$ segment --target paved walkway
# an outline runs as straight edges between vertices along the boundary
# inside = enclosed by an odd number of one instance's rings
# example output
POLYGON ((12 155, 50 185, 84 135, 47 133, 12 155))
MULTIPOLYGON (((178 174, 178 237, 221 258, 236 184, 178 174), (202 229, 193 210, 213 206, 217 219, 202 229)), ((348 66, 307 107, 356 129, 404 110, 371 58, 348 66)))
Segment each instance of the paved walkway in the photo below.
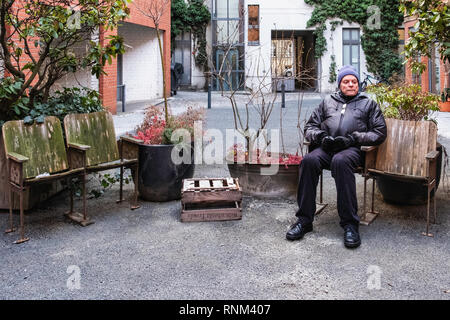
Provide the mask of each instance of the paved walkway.
MULTIPOLYGON (((159 105, 164 103, 162 99, 155 99, 146 103, 134 104, 129 112, 121 112, 113 116, 116 130, 116 135, 119 136, 128 132, 133 132, 137 125, 141 123, 144 118, 145 112, 145 107, 151 105, 159 105)), ((176 95, 169 98, 169 104, 171 111, 175 114, 182 112, 189 106, 207 108, 207 92, 178 91, 176 95)), ((450 112, 436 112, 435 115, 438 125, 438 135, 444 138, 450 139, 450 112)), ((214 113, 214 109, 231 109, 229 100, 228 98, 224 97, 218 92, 212 92, 212 105, 208 113, 214 113)), ((299 93, 286 93, 286 104, 296 109, 299 98, 299 93)), ((304 101, 310 101, 315 107, 324 95, 315 93, 304 93, 304 101)), ((244 105, 249 99, 247 95, 243 94, 238 94, 236 100, 240 105, 244 105)), ((281 103, 281 94, 278 97, 278 103, 281 103)), ((232 114, 231 110, 227 113, 232 114)))
MULTIPOLYGON (((375 198, 375 207, 381 214, 370 226, 361 226, 362 245, 356 251, 344 248, 336 205, 336 190, 331 174, 327 170, 324 175, 324 200, 330 204, 314 221, 314 230, 301 241, 291 242, 285 239, 286 230, 295 220, 296 202, 282 199, 266 200, 243 197, 243 220, 218 222, 180 223, 180 201, 160 203, 140 201, 141 209, 131 211, 128 202, 116 204, 119 188, 116 184, 100 198, 87 200, 88 213, 96 223, 85 228, 67 221, 63 214, 70 204, 67 191, 43 203, 26 214, 26 233, 31 240, 21 245, 12 244, 19 234, 0 233, 0 299, 273 299, 435 299, 450 300, 450 290, 450 202, 449 191, 442 186, 436 194, 438 223, 431 226, 436 237, 430 238, 420 235, 425 227, 425 206, 397 206, 385 203, 377 191, 375 198)), ((208 110, 208 127, 231 128, 233 122, 227 101, 214 93, 212 109, 208 110)), ((297 97, 291 94, 287 96, 284 126, 288 148, 296 148, 297 97)), ((206 105, 206 93, 179 92, 171 101, 174 113, 184 109, 189 104, 206 105)), ((118 133, 133 130, 143 116, 142 110, 114 116, 118 133)), ((198 165, 195 169, 195 177, 229 176, 227 165, 198 165)), ((449 149, 450 144, 447 114, 438 114, 440 141, 449 149)), ((304 114, 313 109, 320 100, 320 96, 305 97, 304 114)), ((357 175, 358 202, 362 203, 363 179, 357 175)), ((1 228, 7 227, 8 216, 6 212, 0 216, 1 228)), ((125 197, 131 197, 133 186, 132 183, 125 185, 125 197)), ((97 187, 99 183, 91 176, 88 188, 97 187)), ((82 201, 76 198, 75 209, 81 209, 82 201)), ((277 127, 278 120, 270 125, 277 127)))

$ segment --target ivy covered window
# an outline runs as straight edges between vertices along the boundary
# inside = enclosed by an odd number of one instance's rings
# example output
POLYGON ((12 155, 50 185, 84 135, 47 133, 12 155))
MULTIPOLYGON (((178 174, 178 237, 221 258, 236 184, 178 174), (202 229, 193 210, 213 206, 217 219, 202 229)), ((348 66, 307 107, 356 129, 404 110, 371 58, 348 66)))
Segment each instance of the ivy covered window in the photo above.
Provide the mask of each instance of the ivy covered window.
POLYGON ((259 22, 259 5, 249 5, 248 8, 248 45, 259 45, 260 41, 259 22))
POLYGON ((360 30, 357 28, 343 28, 343 65, 352 65, 357 71, 360 75, 360 30))

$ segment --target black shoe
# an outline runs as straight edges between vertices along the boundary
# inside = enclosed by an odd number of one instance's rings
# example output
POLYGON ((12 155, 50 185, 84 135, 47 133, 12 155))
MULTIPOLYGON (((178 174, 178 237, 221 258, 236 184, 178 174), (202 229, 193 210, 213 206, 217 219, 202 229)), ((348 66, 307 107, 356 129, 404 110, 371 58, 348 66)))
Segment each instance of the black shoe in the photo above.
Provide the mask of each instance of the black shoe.
POLYGON ((353 225, 349 225, 344 227, 344 243, 345 247, 350 248, 356 248, 360 246, 361 242, 360 236, 357 227, 351 226, 353 225))
POLYGON ((302 238, 306 233, 310 232, 314 229, 313 228, 312 224, 310 224, 302 225, 299 221, 297 222, 291 226, 290 230, 288 231, 286 235, 286 239, 291 240, 298 240, 302 238))

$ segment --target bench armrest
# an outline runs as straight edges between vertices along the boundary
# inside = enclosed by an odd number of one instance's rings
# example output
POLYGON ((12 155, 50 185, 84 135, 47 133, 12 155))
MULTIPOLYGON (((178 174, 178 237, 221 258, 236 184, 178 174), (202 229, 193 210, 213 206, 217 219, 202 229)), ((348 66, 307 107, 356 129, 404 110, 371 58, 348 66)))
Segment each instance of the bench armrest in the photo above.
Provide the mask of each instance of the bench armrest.
POLYGON ((434 160, 438 157, 439 153, 439 152, 435 150, 430 152, 425 156, 427 160, 434 160))
POLYGON ((68 147, 71 148, 83 151, 86 151, 90 149, 92 147, 88 145, 86 145, 75 143, 68 143, 68 147))
POLYGON ((137 139, 131 136, 127 135, 122 135, 124 136, 120 136, 120 140, 123 140, 131 143, 140 144, 141 144, 145 141, 138 139, 137 139))
POLYGON ((25 162, 29 160, 29 158, 20 154, 13 152, 8 152, 6 155, 8 159, 10 159, 16 162, 21 163, 25 162))
POLYGON ((361 146, 361 151, 365 152, 369 152, 374 150, 378 148, 378 146, 361 146))

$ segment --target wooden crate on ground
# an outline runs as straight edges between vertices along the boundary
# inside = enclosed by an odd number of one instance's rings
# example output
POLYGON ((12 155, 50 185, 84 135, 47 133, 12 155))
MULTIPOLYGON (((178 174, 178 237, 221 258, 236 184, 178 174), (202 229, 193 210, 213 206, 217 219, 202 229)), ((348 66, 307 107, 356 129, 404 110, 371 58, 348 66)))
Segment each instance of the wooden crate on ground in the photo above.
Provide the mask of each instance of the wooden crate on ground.
POLYGON ((181 204, 182 205, 181 218, 181 222, 212 221, 237 220, 242 218, 242 192, 237 178, 196 178, 192 179, 184 179, 183 184, 181 204))

